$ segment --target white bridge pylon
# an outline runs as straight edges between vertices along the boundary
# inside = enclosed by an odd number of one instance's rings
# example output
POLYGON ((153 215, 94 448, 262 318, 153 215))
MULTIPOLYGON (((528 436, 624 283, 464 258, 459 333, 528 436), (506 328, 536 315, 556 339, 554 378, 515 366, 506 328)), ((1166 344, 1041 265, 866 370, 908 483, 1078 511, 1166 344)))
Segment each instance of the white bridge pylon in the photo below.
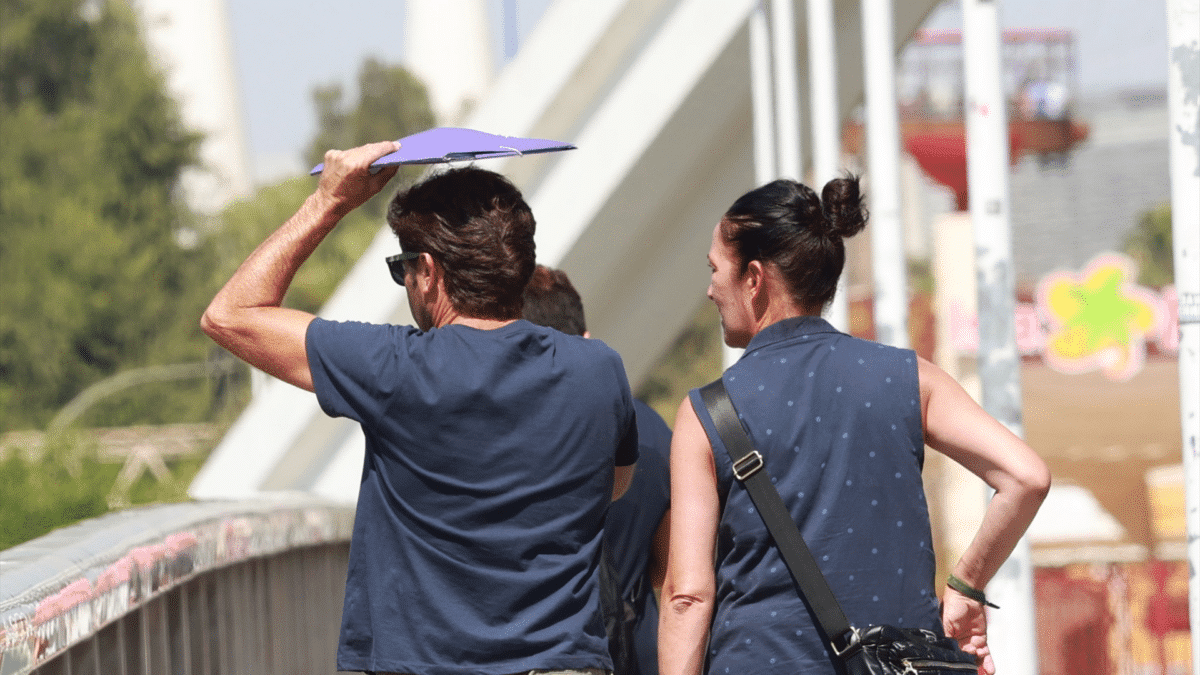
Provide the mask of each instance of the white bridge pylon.
MULTIPOLYGON (((759 3, 755 0, 557 0, 463 126, 500 134, 549 138, 577 144, 572 152, 486 162, 485 167, 507 174, 524 192, 537 220, 538 262, 566 270, 583 298, 591 332, 621 353, 632 384, 636 389, 703 302, 709 274, 705 259, 713 225, 734 199, 755 185, 748 19, 759 3)), ((363 437, 355 422, 325 416, 312 394, 274 380, 260 391, 219 445, 189 489, 193 498, 243 498, 273 491, 303 491, 350 503, 356 499, 362 464, 363 437)), ((403 290, 392 282, 382 260, 399 249, 385 226, 320 314, 329 319, 413 323, 403 290)), ((863 49, 859 0, 838 0, 833 4, 838 60, 837 102, 830 102, 842 119, 863 97, 863 49)), ((904 45, 939 0, 906 0, 895 4, 894 45, 904 45)), ((809 110, 805 2, 795 0, 793 10, 801 110, 809 110)), ((801 116, 801 138, 810 137, 808 120, 801 116)))

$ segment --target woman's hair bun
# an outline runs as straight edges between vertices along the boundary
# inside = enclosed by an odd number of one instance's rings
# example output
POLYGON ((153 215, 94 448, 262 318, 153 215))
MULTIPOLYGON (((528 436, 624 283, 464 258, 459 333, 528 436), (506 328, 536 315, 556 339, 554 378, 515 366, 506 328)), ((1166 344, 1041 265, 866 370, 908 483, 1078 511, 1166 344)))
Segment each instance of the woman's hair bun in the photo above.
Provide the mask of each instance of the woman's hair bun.
POLYGON ((861 191, 859 177, 848 173, 844 176, 830 181, 823 188, 821 198, 823 214, 829 236, 848 238, 860 232, 866 225, 868 214, 861 191))

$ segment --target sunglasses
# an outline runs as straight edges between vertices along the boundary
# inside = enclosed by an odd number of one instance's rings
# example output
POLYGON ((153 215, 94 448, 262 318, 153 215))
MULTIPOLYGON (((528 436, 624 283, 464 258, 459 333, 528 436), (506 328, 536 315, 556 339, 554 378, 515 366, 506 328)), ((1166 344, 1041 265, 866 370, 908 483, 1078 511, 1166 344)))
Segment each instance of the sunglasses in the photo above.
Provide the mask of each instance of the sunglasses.
POLYGON ((393 280, 400 286, 405 286, 405 271, 404 262, 419 257, 420 252, 407 251, 399 254, 387 257, 386 261, 393 280))

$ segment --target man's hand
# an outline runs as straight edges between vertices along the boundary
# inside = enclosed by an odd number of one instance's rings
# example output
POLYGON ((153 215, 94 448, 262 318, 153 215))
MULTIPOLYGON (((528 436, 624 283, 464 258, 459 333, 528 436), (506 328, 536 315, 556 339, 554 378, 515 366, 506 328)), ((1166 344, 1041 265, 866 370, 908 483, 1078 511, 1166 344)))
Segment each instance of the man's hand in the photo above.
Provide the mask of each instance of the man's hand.
POLYGON ((369 144, 348 150, 330 150, 325 154, 324 163, 317 190, 317 194, 328 200, 331 207, 343 215, 360 206, 383 189, 398 170, 398 166, 385 167, 372 174, 370 164, 375 160, 400 149, 399 141, 387 141, 369 144))
POLYGON ((995 667, 987 642, 985 608, 981 603, 965 596, 951 588, 947 588, 943 596, 942 615, 943 628, 946 635, 957 640, 962 650, 976 657, 979 675, 995 675, 995 667))

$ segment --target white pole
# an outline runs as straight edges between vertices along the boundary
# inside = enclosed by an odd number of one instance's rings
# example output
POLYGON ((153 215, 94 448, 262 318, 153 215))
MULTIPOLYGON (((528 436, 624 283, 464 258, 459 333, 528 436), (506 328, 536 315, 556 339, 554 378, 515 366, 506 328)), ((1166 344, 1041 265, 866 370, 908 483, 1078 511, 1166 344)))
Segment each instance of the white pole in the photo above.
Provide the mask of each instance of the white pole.
POLYGON ((774 71, 777 147, 777 169, 780 177, 802 180, 799 93, 793 0, 771 0, 771 28, 774 71))
POLYGON ((255 186, 248 149, 227 4, 227 0, 185 3, 168 0, 138 0, 134 5, 140 9, 141 23, 158 66, 164 70, 170 90, 179 104, 183 120, 193 130, 205 134, 199 149, 200 168, 187 169, 180 179, 181 192, 189 206, 205 215, 214 215, 232 201, 250 194, 255 186))
POLYGON ((754 148, 754 182, 757 187, 778 177, 775 150, 776 144, 772 87, 771 60, 768 19, 765 6, 760 2, 749 18, 750 56, 752 107, 752 128, 754 148))
POLYGON ((1170 121, 1169 142, 1175 283, 1179 300, 1180 343, 1178 361, 1180 390, 1187 543, 1189 566, 1189 607, 1193 673, 1200 673, 1200 581, 1196 575, 1200 565, 1200 444, 1200 326, 1200 147, 1197 143, 1200 138, 1200 7, 1199 0, 1167 0, 1168 37, 1168 97, 1170 121))
MULTIPOLYGON (((833 0, 807 0, 808 61, 810 78, 810 91, 813 140, 813 188, 819 195, 825 183, 836 177, 840 163, 839 104, 837 86, 837 57, 835 45, 835 17, 833 0)), ((845 274, 843 274, 834 299, 825 312, 826 319, 837 329, 845 332, 849 331, 848 302, 846 296, 845 274)))
POLYGON ((478 0, 461 0, 457 2, 404 2, 404 64, 426 84, 430 102, 439 123, 449 125, 459 123, 474 105, 482 100, 493 79, 495 67, 490 38, 488 3, 478 0))
MULTIPOLYGON (((754 148, 754 182, 757 187, 777 178, 775 123, 774 118, 774 103, 772 88, 770 31, 765 7, 761 1, 749 17, 750 56, 752 107, 752 128, 754 148)), ((743 350, 725 345, 723 349, 723 367, 728 368, 740 358, 743 350)))
MULTIPOLYGON (((983 407, 1018 435, 1023 435, 1021 412, 1020 362, 1015 339, 1015 283, 1012 259, 1009 178, 1009 134, 1002 80, 1000 32, 996 0, 962 0, 965 79, 969 209, 975 241, 979 331, 978 370, 981 382, 983 407)), ((1023 538, 987 588, 987 593, 1003 610, 988 612, 989 643, 998 672, 1036 675, 1038 668, 1033 590, 1033 572, 1027 536, 1023 538)))
POLYGON ((874 282, 874 309, 876 334, 878 342, 908 348, 908 298, 906 260, 901 217, 900 152, 900 131, 897 106, 892 0, 862 0, 867 145, 870 180, 870 220, 874 282))

